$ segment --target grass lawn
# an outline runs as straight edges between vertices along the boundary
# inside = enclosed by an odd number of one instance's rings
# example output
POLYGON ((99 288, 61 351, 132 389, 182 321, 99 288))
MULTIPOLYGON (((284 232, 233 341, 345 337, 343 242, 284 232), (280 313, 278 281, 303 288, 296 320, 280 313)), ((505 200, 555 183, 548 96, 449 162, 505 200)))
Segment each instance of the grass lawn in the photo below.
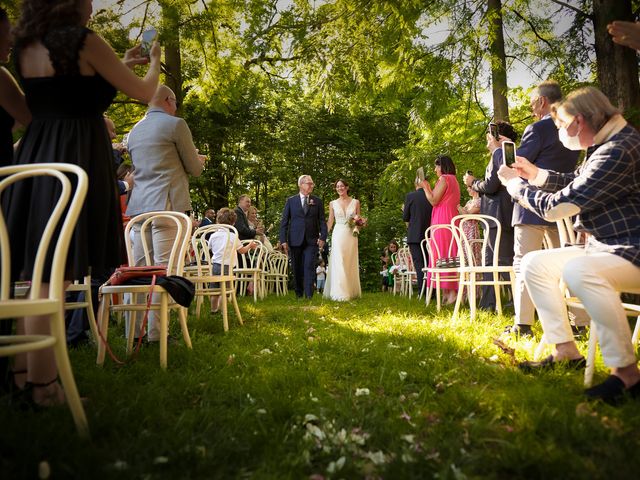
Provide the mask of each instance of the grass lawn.
MULTIPOLYGON (((316 297, 311 301, 296 301, 293 295, 279 298, 272 296, 256 304, 243 298, 241 306, 246 326, 238 326, 232 315, 232 330, 224 335, 220 315, 189 319, 194 349, 190 352, 181 341, 169 347, 169 368, 165 373, 159 369, 157 347, 144 347, 136 361, 121 368, 107 359, 104 369, 96 367, 94 349, 88 345, 70 353, 81 394, 90 398, 87 410, 93 440, 84 442, 77 437, 69 411, 62 407, 34 413, 15 410, 3 399, 0 408, 0 479, 37 478, 39 469, 51 471, 51 478, 271 478, 275 479, 368 478, 404 479, 417 478, 635 478, 640 467, 640 403, 630 402, 618 408, 582 402, 582 373, 556 371, 533 377, 518 372, 513 359, 490 342, 510 320, 482 313, 473 324, 469 319, 451 323, 449 308, 438 314, 418 300, 371 292, 356 302, 334 303, 316 297)), ((516 359, 530 358, 536 342, 511 338, 506 341, 516 349, 516 359)), ((595 381, 600 382, 607 372, 600 362, 595 381)), ((114 340, 115 352, 123 352, 124 340, 114 340)), ((172 322, 172 334, 180 339, 176 322, 172 322)))

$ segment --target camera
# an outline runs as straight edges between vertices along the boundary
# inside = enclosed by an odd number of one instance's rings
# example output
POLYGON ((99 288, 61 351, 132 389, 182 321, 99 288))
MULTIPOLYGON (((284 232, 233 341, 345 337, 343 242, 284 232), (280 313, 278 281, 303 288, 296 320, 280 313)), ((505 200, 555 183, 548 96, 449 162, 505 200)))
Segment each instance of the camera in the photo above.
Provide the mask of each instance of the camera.
POLYGON ((489 129, 490 133, 494 138, 496 141, 499 140, 499 134, 498 125, 494 123, 489 123, 489 129))
POLYGON ((505 141, 502 145, 504 165, 511 166, 515 162, 516 158, 516 152, 515 143, 510 141, 505 141))
POLYGON ((157 35, 156 29, 152 28, 147 30, 142 33, 142 39, 141 44, 140 55, 144 57, 149 57, 152 44, 155 39, 157 35))

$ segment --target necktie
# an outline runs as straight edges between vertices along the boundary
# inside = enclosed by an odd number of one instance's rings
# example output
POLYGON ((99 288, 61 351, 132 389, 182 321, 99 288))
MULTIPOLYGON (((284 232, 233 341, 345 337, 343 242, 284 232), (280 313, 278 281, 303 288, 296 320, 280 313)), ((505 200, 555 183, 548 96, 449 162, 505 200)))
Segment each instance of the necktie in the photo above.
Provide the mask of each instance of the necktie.
POLYGON ((304 196, 303 198, 303 202, 302 204, 303 210, 305 214, 308 212, 308 201, 307 196, 304 196))

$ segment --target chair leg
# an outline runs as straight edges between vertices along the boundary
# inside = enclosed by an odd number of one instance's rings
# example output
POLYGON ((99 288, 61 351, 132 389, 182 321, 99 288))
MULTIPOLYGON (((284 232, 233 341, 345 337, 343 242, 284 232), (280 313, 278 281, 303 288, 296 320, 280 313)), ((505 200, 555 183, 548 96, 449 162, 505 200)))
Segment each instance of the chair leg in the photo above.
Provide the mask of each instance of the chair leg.
POLYGON ((496 301, 496 308, 498 315, 502 315, 502 304, 500 287, 498 284, 499 278, 499 274, 495 272, 493 272, 494 289, 496 301))
POLYGON ((457 320, 458 318, 459 312, 460 306, 461 308, 462 299, 464 292, 464 284, 461 276, 459 283, 458 292, 454 309, 452 316, 452 320, 457 320))
POLYGON ((222 307, 223 327, 225 332, 229 331, 228 314, 227 301, 226 282, 222 281, 221 284, 221 301, 222 307))
POLYGON ((92 297, 91 290, 91 276, 86 276, 84 280, 86 285, 88 283, 89 288, 85 295, 85 300, 87 303, 87 307, 86 307, 89 324, 92 336, 97 345, 100 341, 98 337, 97 327, 95 315, 93 307, 92 297))
POLYGON ((595 362, 597 350, 597 345, 598 341, 596 331, 593 322, 591 323, 589 334, 588 349, 587 354, 585 371, 584 382, 585 387, 590 387, 592 383, 595 367, 595 362))
POLYGON ((111 296, 107 294, 103 295, 103 296, 99 306, 99 313, 98 318, 99 332, 103 335, 101 339, 99 333, 97 338, 98 344, 98 350, 96 362, 101 367, 104 363, 106 352, 106 347, 105 343, 108 339, 108 328, 109 318, 110 302, 111 296))
POLYGON ((470 273, 467 285, 467 293, 470 309, 470 318, 472 321, 476 319, 477 311, 476 302, 477 304, 476 295, 476 284, 475 273, 470 273))
POLYGON ((160 351, 160 365, 163 370, 166 370, 167 366, 168 332, 168 294, 163 291, 160 295, 160 309, 159 313, 160 329, 160 337, 159 341, 160 351))
POLYGON ((89 438, 89 427, 71 367, 66 344, 66 336, 64 324, 64 312, 62 306, 51 318, 51 330, 56 340, 53 348, 59 375, 65 394, 66 400, 74 420, 75 424, 80 436, 84 438, 89 438))
POLYGON ((439 312, 441 309, 441 299, 440 278, 440 274, 436 272, 436 301, 437 311, 439 312))
POLYGON ((235 293, 236 292, 232 290, 231 294, 231 298, 233 305, 238 321, 240 325, 244 325, 243 322, 235 293))
POLYGON ((253 282, 253 287, 254 285, 253 292, 253 298, 255 304, 257 302, 259 286, 258 283, 258 278, 256 273, 255 272, 252 276, 253 282))
POLYGON ((179 320, 183 336, 185 343, 189 349, 192 349, 192 343, 191 341, 187 323, 187 309, 179 306, 178 312, 179 320))
POLYGON ((635 349, 638 342, 638 339, 640 335, 640 314, 637 318, 632 337, 632 342, 635 351, 635 349))
POLYGON ((201 295, 197 294, 196 297, 196 317, 198 317, 200 316, 201 308, 203 302, 204 296, 200 294, 201 295))

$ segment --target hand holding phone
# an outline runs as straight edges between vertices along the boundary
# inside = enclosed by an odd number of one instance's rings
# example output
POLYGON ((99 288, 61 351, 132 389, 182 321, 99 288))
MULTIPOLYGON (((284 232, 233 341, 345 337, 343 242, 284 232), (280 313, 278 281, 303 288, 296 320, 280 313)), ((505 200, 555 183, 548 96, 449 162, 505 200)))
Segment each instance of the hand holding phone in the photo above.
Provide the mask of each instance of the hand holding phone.
POLYGON ((502 145, 503 156, 503 160, 505 165, 510 167, 515 162, 516 158, 516 152, 515 143, 510 141, 504 141, 502 145))
POLYGON ((417 176, 421 184, 423 182, 425 178, 424 169, 423 167, 419 167, 417 170, 417 176))
POLYGON ((154 28, 150 28, 152 29, 147 30, 142 33, 142 39, 141 44, 140 55, 148 58, 150 55, 151 47, 157 36, 157 30, 154 28))

